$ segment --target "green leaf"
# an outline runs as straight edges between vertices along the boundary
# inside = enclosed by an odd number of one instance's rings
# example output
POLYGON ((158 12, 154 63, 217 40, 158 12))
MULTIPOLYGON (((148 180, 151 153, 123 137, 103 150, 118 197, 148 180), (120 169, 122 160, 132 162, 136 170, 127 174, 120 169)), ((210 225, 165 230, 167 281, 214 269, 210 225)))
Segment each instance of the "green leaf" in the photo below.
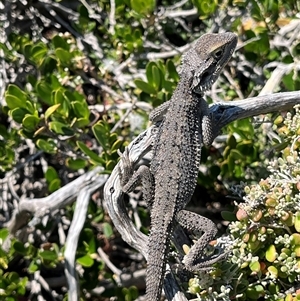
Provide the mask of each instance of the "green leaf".
POLYGON ((255 262, 251 262, 249 265, 250 270, 257 273, 259 272, 261 268, 260 267, 260 263, 257 261, 253 261, 255 262))
POLYGON ((60 61, 62 63, 68 63, 70 62, 72 58, 72 54, 68 51, 64 49, 60 48, 57 48, 55 51, 56 56, 60 61))
POLYGON ((300 243, 300 234, 298 233, 293 233, 291 236, 291 243, 294 245, 298 245, 299 247, 300 243))
POLYGON ((243 160, 244 158, 244 157, 238 150, 234 149, 232 149, 230 153, 230 157, 236 160, 243 160))
POLYGON ((69 92, 71 91, 67 90, 64 93, 66 97, 67 97, 70 102, 75 101, 79 101, 81 103, 86 105, 86 100, 84 96, 80 93, 76 91, 69 92))
POLYGON ((105 125, 103 122, 99 122, 93 126, 92 129, 93 132, 98 142, 103 148, 105 151, 109 151, 110 150, 109 137, 110 135, 109 130, 105 125))
POLYGON ((61 106, 60 102, 59 104, 54 105, 48 108, 45 113, 45 120, 47 120, 57 109, 61 106))
POLYGON ((49 56, 45 57, 40 68, 41 68, 41 71, 45 73, 43 74, 49 74, 49 75, 53 73, 56 69, 58 64, 57 59, 52 56, 49 56))
POLYGON ((47 181, 48 185, 48 189, 50 192, 54 192, 55 191, 61 187, 61 180, 60 180, 56 171, 53 167, 49 166, 45 174, 45 177, 47 181))
POLYGON ((167 74, 166 73, 166 67, 165 62, 164 64, 162 60, 160 60, 156 62, 156 66, 159 68, 163 75, 167 74))
POLYGON ((293 77, 294 77, 294 73, 293 72, 288 74, 284 76, 283 75, 282 81, 289 92, 290 91, 294 91, 295 89, 295 81, 293 77))
MULTIPOLYGON (((270 282, 269 287, 268 285, 268 289, 272 295, 274 295, 278 293, 279 293, 280 289, 280 285, 277 283, 275 284, 274 282, 270 282)), ((276 279, 277 277, 278 273, 277 269, 273 266, 270 266, 268 269, 270 273, 270 270, 269 270, 271 267, 271 271, 274 267, 276 270, 277 271, 273 270, 276 273, 271 273, 276 275, 276 279)))
POLYGON ((105 169, 108 171, 112 171, 116 164, 116 162, 111 160, 110 160, 106 162, 105 169))
POLYGON ((38 270, 39 268, 39 266, 35 263, 37 262, 33 261, 29 264, 28 271, 31 275, 32 274, 38 270))
POLYGON ((18 287, 17 292, 19 295, 25 295, 26 291, 26 287, 27 285, 28 279, 27 277, 23 277, 18 283, 18 287))
POLYGON ((56 35, 52 38, 52 42, 55 48, 61 48, 68 51, 70 50, 70 46, 65 39, 64 39, 58 35, 56 35))
POLYGON ((258 284, 254 286, 255 290, 259 295, 259 296, 263 296, 265 292, 265 290, 263 286, 259 284, 258 284))
POLYGON ((89 228, 84 228, 82 232, 82 238, 84 242, 86 245, 86 251, 90 254, 96 252, 96 247, 95 236, 93 230, 89 228))
POLYGON ((55 261, 57 258, 58 257, 55 251, 53 250, 42 250, 44 251, 39 251, 39 255, 42 259, 51 261, 55 261))
POLYGON ((157 68, 159 67, 153 66, 152 67, 153 81, 154 87, 156 91, 159 91, 161 87, 161 71, 157 68))
POLYGON ((29 131, 34 131, 37 127, 41 119, 36 116, 27 114, 22 121, 22 125, 29 131))
POLYGON ((24 244, 18 241, 16 241, 13 243, 13 247, 15 251, 23 255, 26 255, 27 251, 26 253, 26 249, 24 245, 24 244))
POLYGON ((221 215, 223 219, 227 221, 231 221, 232 222, 237 220, 236 216, 233 212, 229 211, 221 211, 221 215))
POLYGON ((45 173, 45 178, 48 183, 49 183, 58 178, 58 174, 56 170, 51 166, 50 165, 45 173))
POLYGON ((144 92, 148 94, 156 94, 156 92, 155 88, 148 84, 148 83, 138 79, 137 79, 135 80, 134 81, 134 82, 137 87, 138 88, 144 92))
POLYGON ((164 80, 162 84, 162 88, 167 92, 171 93, 173 92, 175 88, 175 84, 172 82, 168 80, 164 80))
POLYGON ((155 7, 155 3, 156 4, 155 0, 130 0, 130 4, 132 9, 136 11, 137 13, 146 15, 152 13, 155 7))
POLYGON ((85 118, 78 118, 74 124, 75 127, 80 128, 86 127, 86 126, 90 124, 90 120, 85 118))
POLYGON ((103 232, 106 237, 109 238, 113 235, 113 230, 110 224, 106 222, 104 222, 102 226, 103 226, 103 232))
POLYGON ((50 121, 48 125, 50 130, 58 134, 69 136, 72 136, 74 133, 74 131, 66 124, 56 121, 50 121))
POLYGON ((166 63, 166 65, 169 75, 173 80, 177 82, 179 80, 179 76, 175 66, 172 60, 170 59, 168 59, 166 63))
POLYGON ((119 149, 120 149, 121 146, 123 142, 122 140, 116 140, 111 147, 111 152, 115 151, 119 149))
POLYGON ((76 116, 78 117, 82 117, 88 120, 89 118, 90 112, 88 106, 86 104, 79 101, 74 101, 70 103, 73 109, 76 116))
POLYGON ((10 272, 9 271, 8 276, 9 281, 17 283, 18 281, 19 283, 19 279, 20 279, 18 274, 15 272, 10 272))
POLYGON ((300 233, 300 212, 297 212, 295 217, 294 224, 295 228, 298 233, 300 233))
POLYGON ((101 158, 94 152, 87 147, 83 142, 79 141, 77 141, 77 145, 81 150, 84 153, 89 157, 90 157, 91 160, 96 163, 104 164, 104 160, 101 158))
POLYGON ((7 89, 6 94, 5 92, 5 97, 7 105, 10 109, 19 108, 19 107, 22 108, 26 109, 27 94, 24 92, 18 87, 16 85, 10 84, 7 89))
POLYGON ((9 230, 7 228, 3 228, 1 229, 0 230, 0 245, 2 245, 3 241, 7 238, 9 234, 9 230))
POLYGON ((249 286, 246 291, 246 293, 247 299, 245 300, 258 300, 259 296, 257 292, 256 292, 254 288, 249 286))
POLYGON ((32 42, 24 44, 23 45, 23 51, 24 55, 26 58, 26 59, 30 61, 31 59, 32 61, 31 57, 32 47, 33 47, 32 42))
POLYGON ((52 91, 50 85, 43 81, 39 81, 36 86, 36 91, 39 98, 45 103, 50 106, 53 104, 51 95, 52 91))
POLYGON ((83 159, 76 159, 68 158, 66 161, 66 165, 67 167, 72 169, 74 170, 78 170, 86 167, 87 163, 87 161, 83 159))
POLYGON ((129 287, 129 291, 131 298, 131 300, 134 300, 138 298, 139 294, 138 290, 136 286, 131 286, 129 287))
POLYGON ((193 0, 194 5, 196 6, 198 10, 201 17, 199 18, 204 19, 205 19, 210 15, 214 13, 217 7, 217 1, 215 0, 193 0))
POLYGON ((47 153, 51 154, 55 154, 57 151, 57 147, 53 141, 49 140, 48 141, 43 139, 38 139, 36 143, 37 147, 47 153))
POLYGON ((41 43, 38 44, 32 47, 31 52, 31 56, 37 64, 40 64, 41 62, 46 56, 48 50, 45 44, 41 43))
POLYGON ((49 183, 48 188, 49 192, 51 192, 51 193, 57 190, 61 187, 61 180, 59 179, 55 179, 53 180, 49 183))
POLYGON ((14 121, 15 121, 21 124, 23 119, 24 119, 25 115, 28 114, 28 111, 22 108, 18 107, 19 108, 16 108, 11 111, 10 110, 10 114, 14 121))
POLYGON ((33 103, 32 102, 27 100, 26 103, 26 109, 33 115, 38 116, 38 113, 33 103))
POLYGON ((275 245, 270 245, 267 250, 265 254, 265 256, 266 260, 270 262, 274 262, 277 256, 277 254, 276 250, 275 245))
POLYGON ((7 105, 10 109, 26 107, 24 103, 17 97, 13 95, 7 95, 7 93, 5 98, 7 105))
POLYGON ((29 84, 33 87, 35 87, 38 81, 37 77, 31 74, 30 74, 28 75, 27 76, 27 80, 29 84))
POLYGON ((51 85, 53 89, 54 90, 56 90, 62 87, 61 86, 59 79, 57 78, 58 77, 52 74, 50 77, 51 81, 51 85))
POLYGON ((23 128, 18 131, 19 135, 27 139, 27 138, 32 139, 33 139, 34 133, 34 132, 26 130, 27 129, 23 128))
POLYGON ((149 62, 146 66, 146 74, 147 80, 149 84, 149 85, 153 86, 154 81, 152 69, 153 66, 155 66, 157 65, 153 62, 149 62))
POLYGON ((94 260, 92 259, 90 255, 86 255, 82 257, 76 259, 76 262, 83 266, 84 267, 90 267, 94 264, 94 260))
POLYGON ((52 95, 53 99, 53 103, 57 104, 61 104, 61 107, 57 108, 57 112, 63 115, 63 116, 68 117, 69 115, 70 103, 68 97, 67 98, 64 92, 61 88, 54 91, 53 91, 52 95))

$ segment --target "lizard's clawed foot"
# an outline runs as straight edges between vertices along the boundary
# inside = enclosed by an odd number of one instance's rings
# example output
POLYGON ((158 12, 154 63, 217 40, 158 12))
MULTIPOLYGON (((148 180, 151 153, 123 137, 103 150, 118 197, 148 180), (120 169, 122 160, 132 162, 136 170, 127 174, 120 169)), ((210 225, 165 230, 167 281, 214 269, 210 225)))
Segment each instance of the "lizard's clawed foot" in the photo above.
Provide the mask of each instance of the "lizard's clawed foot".
POLYGON ((120 180, 122 188, 126 185, 132 176, 134 172, 133 164, 132 163, 129 158, 129 151, 127 147, 126 147, 123 153, 120 152, 120 150, 118 150, 118 153, 121 159, 121 167, 120 164, 118 168, 120 180))
POLYGON ((182 262, 186 269, 192 272, 201 271, 207 271, 212 269, 214 264, 223 260, 226 260, 229 254, 230 254, 230 250, 226 251, 225 252, 223 248, 219 247, 216 248, 212 246, 208 246, 205 251, 203 249, 201 256, 197 258, 191 263, 190 259, 188 258, 188 254, 184 257, 182 262), (208 248, 212 248, 214 250, 208 250, 208 248), (213 254, 204 254, 206 253, 210 253, 213 252, 213 254))

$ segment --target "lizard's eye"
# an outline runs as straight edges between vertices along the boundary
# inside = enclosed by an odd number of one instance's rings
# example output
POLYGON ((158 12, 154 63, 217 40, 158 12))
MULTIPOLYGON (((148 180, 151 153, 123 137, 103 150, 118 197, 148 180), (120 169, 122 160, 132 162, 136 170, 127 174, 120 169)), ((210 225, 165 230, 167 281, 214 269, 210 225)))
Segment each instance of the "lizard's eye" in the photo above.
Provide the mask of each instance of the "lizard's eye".
POLYGON ((223 50, 221 49, 219 50, 217 50, 217 51, 213 53, 214 58, 216 59, 220 59, 221 58, 223 54, 223 50))

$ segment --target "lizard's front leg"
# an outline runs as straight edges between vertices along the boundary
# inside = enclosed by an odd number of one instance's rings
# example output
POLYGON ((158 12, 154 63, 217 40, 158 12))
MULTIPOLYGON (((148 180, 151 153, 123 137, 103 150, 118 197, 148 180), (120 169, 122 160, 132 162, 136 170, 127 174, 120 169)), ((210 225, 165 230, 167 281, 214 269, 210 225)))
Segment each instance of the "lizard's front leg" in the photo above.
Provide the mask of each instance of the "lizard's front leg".
POLYGON ((132 192, 141 182, 143 194, 143 198, 146 202, 149 209, 151 209, 153 201, 154 189, 154 179, 152 175, 148 166, 144 165, 140 166, 135 172, 132 163, 129 159, 127 147, 122 155, 121 153, 122 170, 120 167, 119 170, 119 175, 122 189, 123 193, 128 193, 132 192))
POLYGON ((203 251, 210 241, 214 240, 217 233, 217 229, 215 224, 209 219, 190 211, 184 210, 180 210, 176 216, 176 219, 181 226, 185 229, 192 231, 204 231, 204 234, 196 242, 191 248, 188 254, 184 258, 183 262, 186 268, 191 271, 195 271, 207 268, 224 257, 224 253, 216 255, 210 256, 205 257, 201 259, 203 251))
POLYGON ((165 102, 156 108, 150 113, 149 118, 153 123, 158 122, 163 120, 164 116, 166 113, 169 107, 170 103, 170 101, 167 101, 165 102))
POLYGON ((202 141, 205 146, 210 146, 212 143, 215 137, 215 126, 213 122, 213 118, 211 114, 209 112, 209 107, 206 101, 202 98, 201 100, 200 111, 200 115, 199 113, 201 124, 201 134, 200 141, 202 141))

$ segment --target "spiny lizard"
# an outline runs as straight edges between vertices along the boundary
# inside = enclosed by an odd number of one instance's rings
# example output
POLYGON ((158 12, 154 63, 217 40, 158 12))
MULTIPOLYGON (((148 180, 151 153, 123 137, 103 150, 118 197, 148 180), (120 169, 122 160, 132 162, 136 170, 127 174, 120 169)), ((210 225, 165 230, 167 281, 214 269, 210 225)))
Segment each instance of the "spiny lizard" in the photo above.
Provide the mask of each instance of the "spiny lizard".
POLYGON ((148 245, 148 265, 146 279, 146 297, 148 301, 160 300, 166 264, 166 257, 169 250, 170 238, 175 222, 179 223, 184 228, 192 231, 197 230, 205 231, 203 235, 192 247, 184 259, 184 265, 189 271, 194 271, 217 261, 219 257, 203 261, 199 260, 201 253, 206 246, 216 235, 216 228, 213 222, 195 213, 183 210, 192 197, 196 184, 201 153, 202 144, 210 145, 217 134, 213 132, 213 119, 208 113, 208 106, 203 97, 204 92, 208 90, 218 77, 220 73, 231 57, 237 43, 237 38, 235 34, 227 32, 219 34, 207 34, 202 36, 183 57, 179 83, 170 100, 153 111, 149 118, 154 122, 161 121, 153 148, 154 152, 150 167, 142 166, 133 174, 125 168, 121 180, 124 192, 130 192, 136 185, 136 181, 142 181, 144 189, 144 197, 147 201, 151 215, 150 235, 148 245))

